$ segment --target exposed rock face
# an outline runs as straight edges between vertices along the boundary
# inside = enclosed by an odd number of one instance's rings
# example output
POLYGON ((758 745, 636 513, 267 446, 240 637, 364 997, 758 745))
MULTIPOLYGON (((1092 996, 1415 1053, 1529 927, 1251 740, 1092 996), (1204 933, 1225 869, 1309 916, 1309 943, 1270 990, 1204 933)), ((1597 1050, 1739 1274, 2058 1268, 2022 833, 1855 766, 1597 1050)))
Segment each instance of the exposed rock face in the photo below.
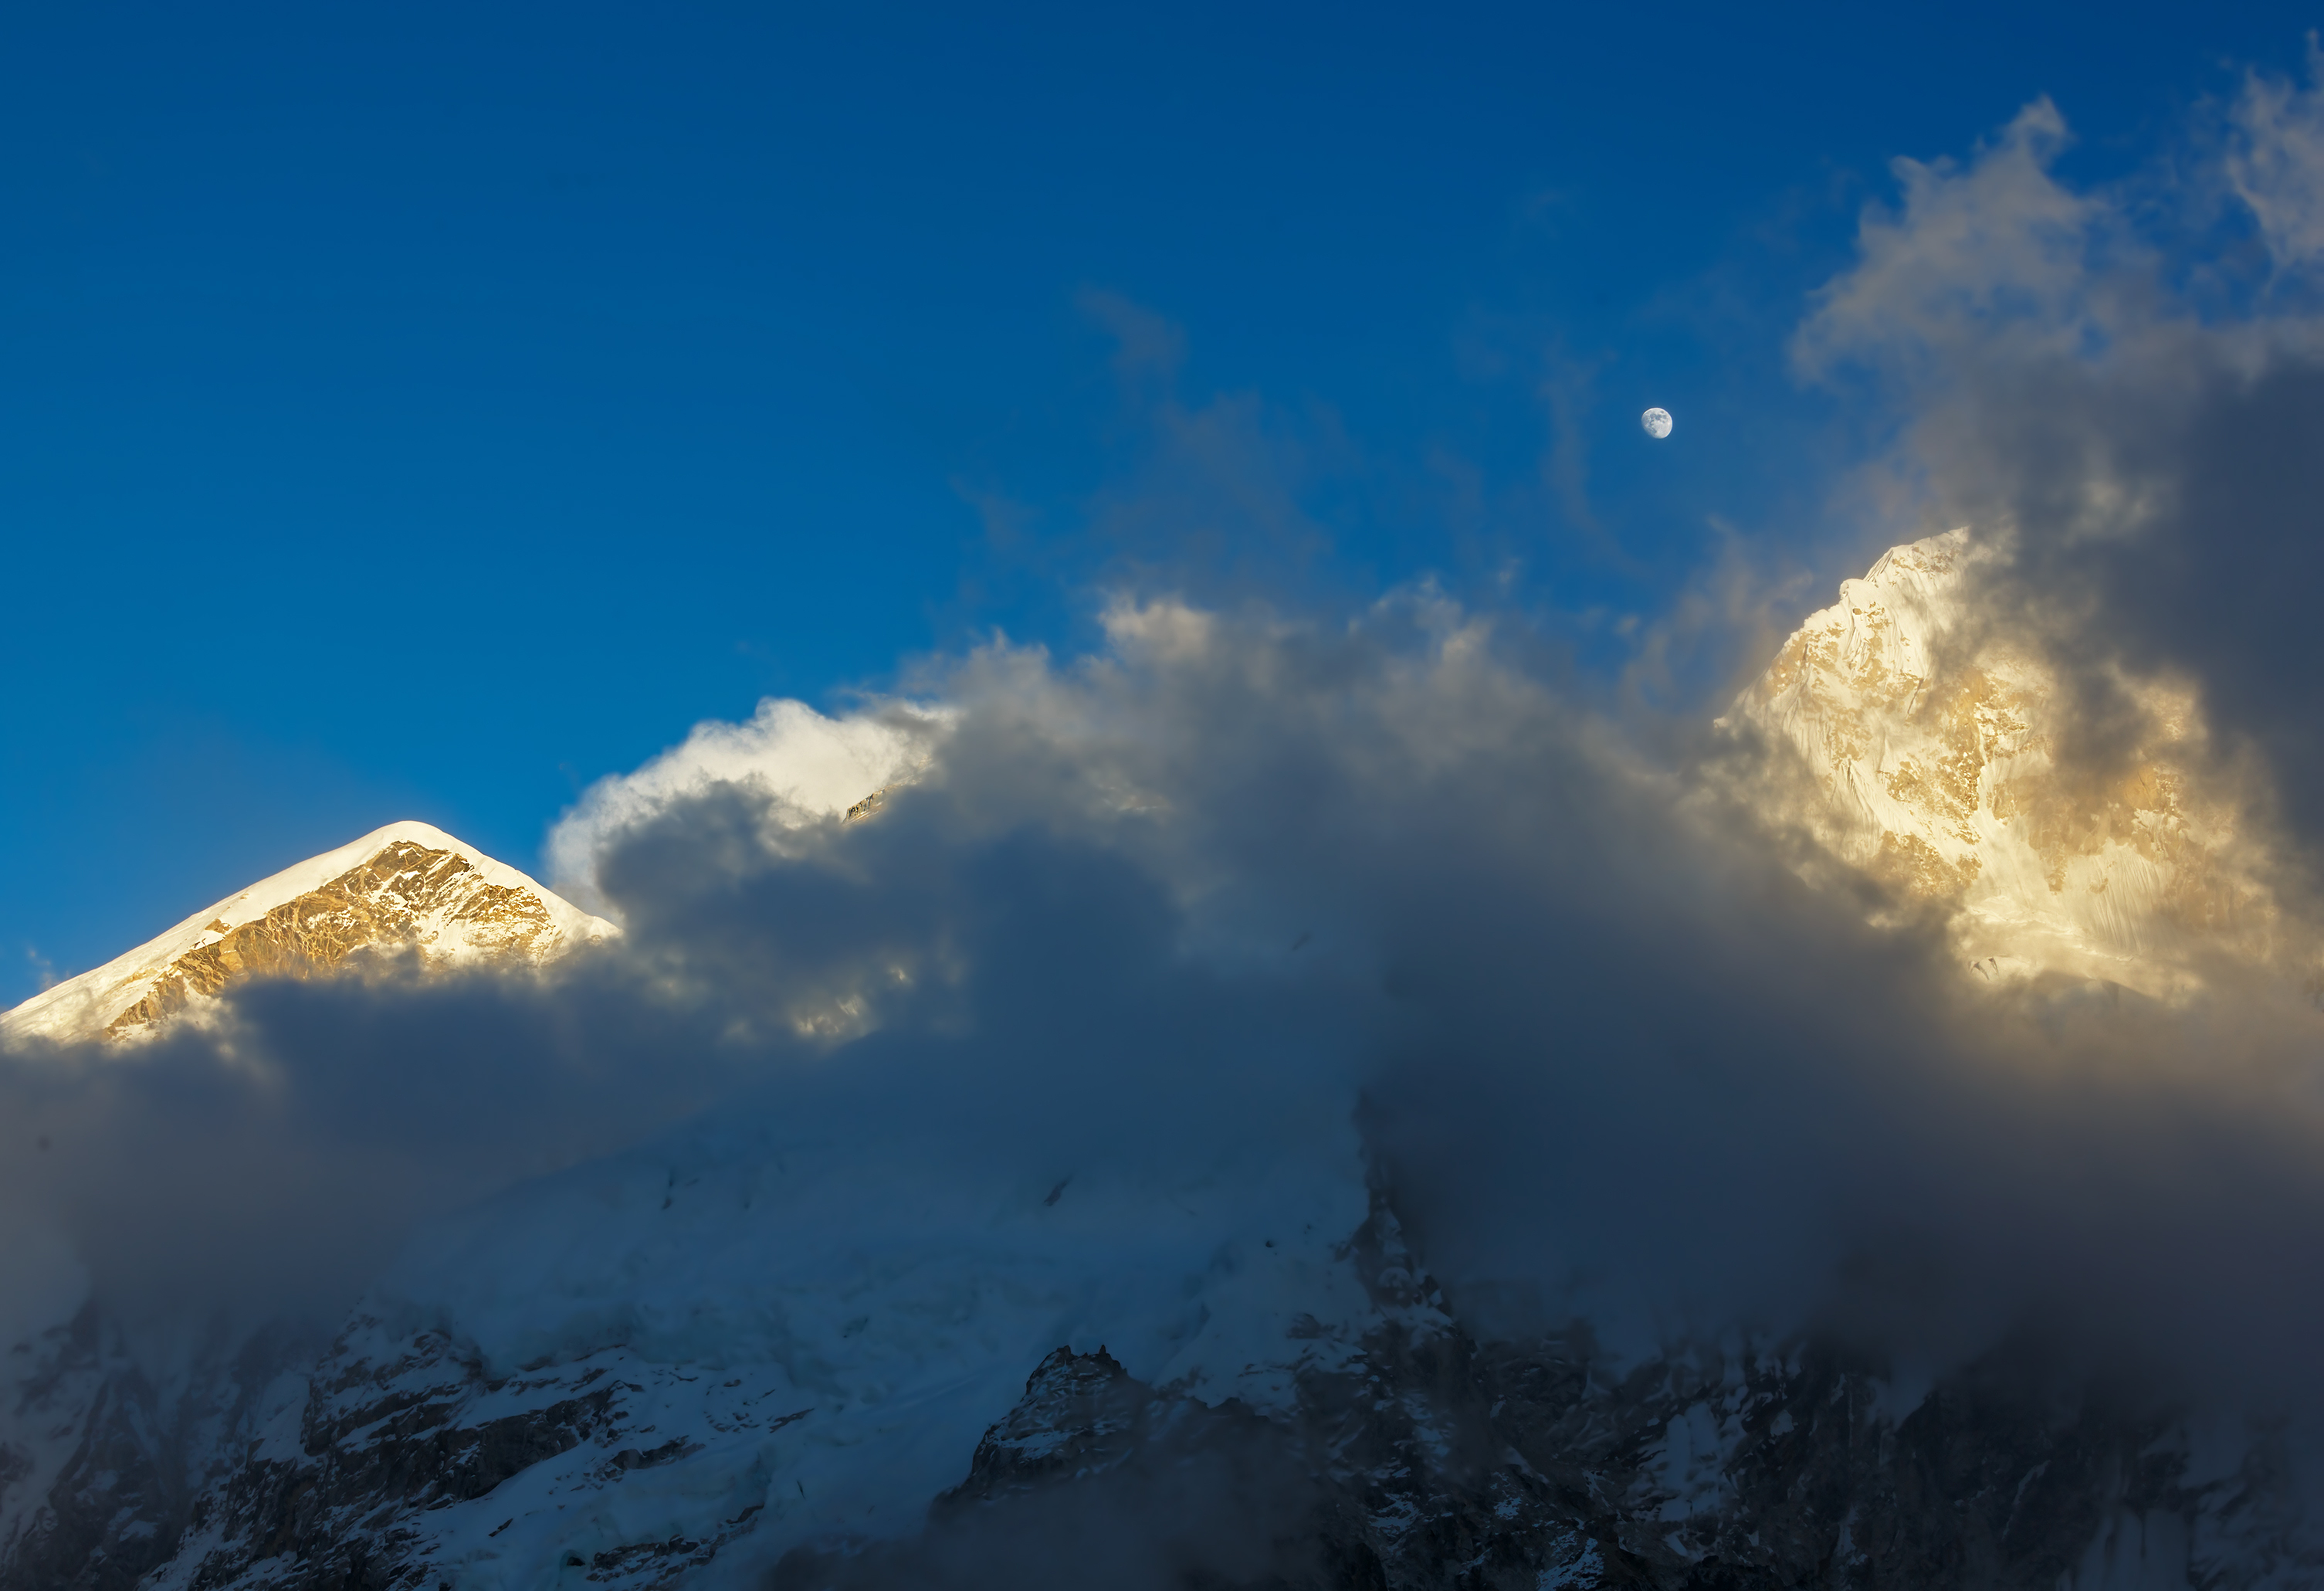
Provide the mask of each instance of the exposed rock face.
POLYGON ((318 1345, 295 1333, 272 1330, 212 1338, 158 1384, 96 1309, 85 1307, 71 1322, 14 1349, 5 1420, 0 1420, 0 1585, 124 1591, 172 1558, 204 1481, 234 1452, 267 1396, 281 1397, 279 1376, 312 1362, 318 1345))
MULTIPOLYGON (((699 1434, 777 1431, 809 1414, 764 1409, 754 1390, 714 1383, 706 1397, 701 1371, 642 1362, 617 1348, 529 1374, 495 1379, 441 1332, 401 1336, 363 1316, 328 1350, 259 1339, 220 1359, 199 1383, 163 1398, 117 1349, 108 1354, 94 1314, 85 1313, 19 1398, 65 1422, 65 1462, 38 1467, 32 1454, 0 1447, 0 1503, 13 1522, 0 1543, 0 1586, 8 1589, 257 1586, 337 1591, 459 1583, 461 1551, 443 1540, 444 1510, 494 1496, 519 1512, 534 1506, 625 1517, 633 1535, 656 1508, 651 1474, 700 1450, 699 1434)), ((595 1584, 673 1585, 751 1527, 761 1505, 746 1499, 692 1531, 653 1529, 586 1555, 552 1552, 497 1566, 512 1575, 488 1584, 553 1582, 570 1568, 595 1584)))
POLYGON ((1325 1500, 1295 1430, 1231 1401, 1215 1407, 1182 1395, 1157 1394, 1102 1350, 1084 1356, 1060 1347, 1034 1370, 1021 1402, 977 1445, 965 1480, 932 1504, 927 1530, 906 1540, 872 1543, 839 1538, 791 1551, 773 1568, 770 1591, 835 1591, 937 1585, 1317 1586, 1351 1583, 1326 1560, 1325 1500))
POLYGON ((168 1551, 171 1524, 182 1516, 187 1502, 182 1486, 143 1437, 157 1422, 154 1390, 134 1368, 108 1355, 95 1312, 85 1309, 68 1329, 52 1334, 42 1364, 16 1389, 20 1410, 39 1419, 45 1443, 0 1449, 0 1503, 11 1526, 10 1568, 22 1583, 105 1588, 131 1586, 168 1551))
MULTIPOLYGON (((456 1559, 440 1563, 431 1514, 502 1492, 537 1499, 563 1494, 576 1510, 619 1506, 632 1476, 670 1464, 700 1448, 683 1429, 657 1440, 665 1394, 683 1402, 699 1377, 637 1363, 617 1350, 531 1374, 495 1379, 440 1332, 399 1337, 362 1317, 311 1371, 301 1401, 275 1411, 271 1424, 250 1430, 248 1451, 215 1471, 157 1585, 201 1588, 227 1586, 309 1588, 435 1585, 456 1575, 456 1559)), ((521 1567, 521 1577, 554 1579, 569 1568, 595 1582, 662 1586, 711 1559, 725 1540, 747 1529, 756 1509, 744 1503, 734 1517, 691 1537, 674 1531, 564 1563, 562 1554, 521 1567)), ((725 1424, 758 1429, 771 1418, 736 1398, 725 1424)))
POLYGON ((427 825, 407 822, 389 826, 339 849, 300 864, 208 909, 143 947, 43 993, 0 1017, 0 1038, 74 1041, 137 1037, 171 1018, 197 1012, 226 987, 251 977, 328 976, 362 953, 412 949, 431 963, 547 961, 571 947, 616 932, 612 924, 581 911, 522 874, 427 825))
POLYGON ((1988 976, 2052 970, 2106 979, 2161 996, 2185 985, 2185 953, 2203 949, 2262 950, 2273 916, 2266 891, 2241 854, 2231 812, 2202 796, 2190 774, 2202 734, 2192 699, 2152 686, 2135 687, 2150 733, 2112 774, 2087 777, 2059 763, 2062 704, 2055 678, 2037 655, 1974 624, 1965 589, 1976 549, 1965 530, 1891 549, 1862 579, 1843 582, 1838 603, 1810 616, 1729 713, 1798 749, 1821 800, 1798 814, 1840 856, 1885 877, 1907 895, 1955 903, 1962 953, 1988 976))

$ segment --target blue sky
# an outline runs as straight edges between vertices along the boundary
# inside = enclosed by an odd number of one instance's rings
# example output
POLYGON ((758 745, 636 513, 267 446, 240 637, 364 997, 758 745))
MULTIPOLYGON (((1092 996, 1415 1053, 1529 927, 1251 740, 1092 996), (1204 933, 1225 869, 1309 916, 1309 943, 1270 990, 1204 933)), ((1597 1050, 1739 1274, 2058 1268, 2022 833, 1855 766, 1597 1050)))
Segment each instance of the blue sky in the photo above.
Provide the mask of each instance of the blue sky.
POLYGON ((617 7, 11 8, 0 21, 0 1003, 97 962, 267 871, 401 816, 429 819, 522 866, 580 788, 773 692, 825 704, 992 630, 1075 648, 1099 589, 1136 571, 1216 597, 1343 603, 1421 576, 1530 615, 1600 673, 1621 663, 1621 615, 1655 617, 1720 554, 1720 525, 1827 588, 1881 533, 1835 507, 1834 485, 1884 421, 1792 376, 1783 349, 1811 291, 1846 263, 1859 208, 1891 193, 1890 157, 1963 155, 2035 95, 2052 95, 2080 134, 2067 170, 2093 181, 2145 162, 2247 68, 2296 74, 2311 14, 2291 6, 1195 8, 1149 10, 617 7), (1635 416, 1649 402, 1678 414, 1671 442, 1644 442, 1635 416))

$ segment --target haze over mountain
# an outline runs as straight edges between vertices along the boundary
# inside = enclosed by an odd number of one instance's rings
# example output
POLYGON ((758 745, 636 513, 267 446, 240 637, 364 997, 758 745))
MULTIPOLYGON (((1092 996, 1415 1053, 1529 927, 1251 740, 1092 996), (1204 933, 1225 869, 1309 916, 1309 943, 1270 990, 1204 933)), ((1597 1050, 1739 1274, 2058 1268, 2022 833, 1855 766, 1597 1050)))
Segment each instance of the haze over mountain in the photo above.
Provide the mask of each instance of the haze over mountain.
MULTIPOLYGON (((1259 945, 1209 889, 1144 902, 1111 863, 1178 845, 1246 805, 1203 779, 1284 744, 1265 682, 1320 661, 1195 611, 1157 606, 1111 617, 1130 696, 1176 698, 1197 739, 1107 709, 1027 658, 991 657, 955 681, 954 708, 835 723, 789 704, 739 731, 710 728, 577 812, 565 846, 632 921, 628 938, 446 835, 400 824, 278 875, 82 981, 82 1039, 142 1032, 157 1065, 270 1045, 264 978, 360 974, 302 1016, 342 1035, 433 985, 512 965, 553 982, 577 948, 595 987, 723 986, 718 1028, 768 1076, 699 1122, 429 1223, 341 1322, 226 1316, 156 1360, 94 1294, 68 1288, 20 1343, 0 1494, 0 1584, 238 1587, 616 1585, 1173 1584, 1181 1571, 1294 1585, 1693 1585, 1702 1574, 1858 1583, 2301 1586, 2324 1568, 2302 1457, 2278 1426, 2164 1392, 2111 1391, 1985 1320, 1892 1322, 1879 1276, 1782 1300, 1787 1260, 1749 1238, 1743 1316, 1700 1314, 1715 1266, 1681 1259, 1669 1293, 1607 1289, 1607 1260, 1673 1246, 1668 1219, 1738 1229, 1581 1156, 1580 1179, 1633 1207, 1558 1266, 1519 1256, 1538 1236, 1509 1209, 1580 1209, 1572 1192, 1498 1185, 1481 1219, 1435 1159, 1498 1152, 1481 1118, 1445 1102, 1490 1078, 1312 1056, 1406 1021, 1352 992, 1374 956, 1426 971, 1318 893, 1259 945), (1181 1105, 1091 1085, 1092 1068, 1148 1077, 1159 1066, 1185 1086, 1181 1105), (1034 1022, 989 993, 1028 976, 1052 1012, 1034 1022), (1215 732, 1255 710, 1275 731, 1231 751, 1215 732), (1259 696, 1228 716, 1201 704, 1221 689, 1259 696)), ((2061 729, 2038 666, 1950 644, 1971 625, 1958 532, 1895 550, 1791 638, 1736 710, 1776 733, 1766 793, 1813 788, 1825 856, 1954 912, 1925 969, 1899 981, 1845 945, 1852 899, 1780 907, 1788 949, 1823 935, 1840 984, 1871 976, 1862 1017, 1893 1043, 1939 999, 1998 1000, 1996 974, 2094 976, 2192 999, 2165 929, 2200 934, 2170 872, 2199 846, 2163 773, 2082 809, 2048 786, 2041 735, 2061 729)), ((1420 783, 1386 797, 1399 826, 1445 801, 1429 851, 1460 867, 1466 828, 1500 809, 1452 791, 1504 777, 1511 708, 1535 747, 1563 745, 1564 817, 1599 828, 1649 788, 1471 659, 1482 635, 1459 625, 1350 665, 1374 680, 1346 699, 1373 723, 1334 748, 1364 764, 1387 743, 1420 783)), ((1578 946, 1552 918, 1511 934, 1487 891, 1467 972, 1505 1000, 1578 946)), ((1794 1135, 1806 1095, 1760 1062, 1738 1169, 1794 1135)), ((1570 995, 1550 997, 1591 1051, 1562 1086, 1584 1085, 1609 1054, 1653 1068, 1570 995)), ((1703 906, 1665 902, 1637 920, 1669 967, 1703 906)), ((1567 879, 1600 934, 1638 883, 1567 879)), ((2008 1281, 2010 1327, 2122 1287, 2061 1299, 2008 1281)), ((1847 1115, 1885 1154, 1929 1152, 1861 1103, 1847 1115)), ((1307 809, 1272 842, 1371 820, 1357 807, 1307 809)), ((1639 854, 1702 846, 1674 811, 1639 854)), ((491 1020, 521 1049, 535 993, 491 1020)), ((1665 1153, 1709 1143, 1659 1108, 1665 1153)), ((1757 1017, 1727 1011, 1702 1031, 1737 1044, 1757 1017)), ((1773 1219, 1788 1196, 1761 1186, 1744 1225, 1773 1219)), ((2036 1134, 2042 1172, 2082 1152, 2036 1134)), ((1609 1097, 1589 1113, 1611 1128, 1635 1110, 1609 1097)), ((2128 1351, 2189 1351, 2168 1329, 2128 1351)))

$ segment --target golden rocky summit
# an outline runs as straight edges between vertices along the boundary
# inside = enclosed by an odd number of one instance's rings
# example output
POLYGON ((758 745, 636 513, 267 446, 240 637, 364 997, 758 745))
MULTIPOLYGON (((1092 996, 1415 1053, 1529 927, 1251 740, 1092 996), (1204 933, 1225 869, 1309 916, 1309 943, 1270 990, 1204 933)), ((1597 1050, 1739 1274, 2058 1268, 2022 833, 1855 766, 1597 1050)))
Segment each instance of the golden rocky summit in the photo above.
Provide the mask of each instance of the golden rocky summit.
POLYGON ((0 1037, 71 1040, 134 1038, 205 1004, 230 986, 253 978, 328 976, 364 953, 415 952, 428 964, 543 964, 576 946, 618 931, 525 876, 429 825, 401 822, 284 872, 196 916, 146 946, 34 997, 0 1018, 0 1037))
POLYGON ((2202 946, 2252 950, 2264 942, 2273 912, 2242 854, 2231 811, 2198 793, 2200 724, 2191 698, 2146 681, 2126 685, 2139 699, 2149 732, 2127 760, 2097 779, 2062 768, 2057 757, 2064 704, 2054 672, 2034 650, 1976 622, 1968 609, 1974 546, 1962 530, 1892 549, 1860 579, 1843 582, 1838 603, 1810 616, 1722 722, 1749 722, 1799 753, 1819 799, 1799 816, 1832 852, 1885 879, 1903 895, 1950 905, 1963 955, 1989 976, 2053 969, 2111 980, 2159 995, 2186 985, 2186 953, 2202 946))

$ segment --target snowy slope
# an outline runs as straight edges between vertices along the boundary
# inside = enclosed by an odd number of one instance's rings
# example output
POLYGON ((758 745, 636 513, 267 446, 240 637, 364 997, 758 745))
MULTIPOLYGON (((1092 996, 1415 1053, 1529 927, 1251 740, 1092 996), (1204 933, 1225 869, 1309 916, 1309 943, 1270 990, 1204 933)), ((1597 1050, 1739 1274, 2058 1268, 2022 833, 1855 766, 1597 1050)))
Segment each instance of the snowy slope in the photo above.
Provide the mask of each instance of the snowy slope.
POLYGON ((415 947, 433 963, 506 957, 544 961, 571 946, 615 933, 613 925, 582 911, 526 875, 425 823, 403 820, 266 878, 192 916, 145 944, 32 997, 0 1017, 0 1041, 38 1038, 61 1041, 128 1036, 258 971, 305 974, 363 948, 415 947))
POLYGON ((1359 1147, 1344 1112, 1322 1111, 1303 1139, 1249 1139, 1197 1162, 1134 1172, 1093 1162, 1038 1185, 988 1176, 936 1141, 840 1142, 748 1116, 520 1190, 424 1237, 382 1282, 311 1381, 313 1401, 286 1401, 250 1461, 274 1476, 237 1497, 223 1485, 157 1585, 283 1585, 311 1566, 257 1553, 283 1541, 265 1498, 299 1496, 319 1541, 373 1532, 418 1583, 493 1591, 552 1586, 577 1562, 597 1584, 641 1585, 715 1557, 719 1584, 744 1584, 793 1547, 833 1536, 881 1537, 914 1530, 1053 1349, 1107 1349, 1142 1381, 1287 1417, 1302 1374, 1343 1371, 1375 1313, 1346 1242, 1369 1208, 1359 1147), (475 1446, 521 1446, 540 1458, 505 1476, 450 1469, 382 1508, 372 1475, 420 1468, 404 1452, 451 1430, 486 1431, 475 1446))

